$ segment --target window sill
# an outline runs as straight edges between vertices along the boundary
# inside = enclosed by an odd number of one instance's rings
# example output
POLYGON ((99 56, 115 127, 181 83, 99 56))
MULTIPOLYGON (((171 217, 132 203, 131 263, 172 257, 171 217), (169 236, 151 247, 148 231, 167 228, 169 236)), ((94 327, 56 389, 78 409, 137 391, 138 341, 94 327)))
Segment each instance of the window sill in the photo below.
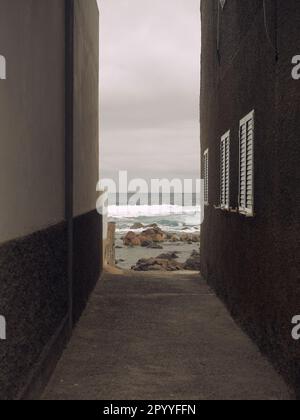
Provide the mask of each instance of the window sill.
POLYGON ((253 218, 255 217, 255 213, 253 212, 248 211, 241 209, 239 209, 238 213, 242 216, 246 217, 247 218, 253 218))
POLYGON ((230 212, 230 208, 223 207, 219 205, 218 206, 214 205, 214 209, 217 210, 219 210, 225 212, 230 212))

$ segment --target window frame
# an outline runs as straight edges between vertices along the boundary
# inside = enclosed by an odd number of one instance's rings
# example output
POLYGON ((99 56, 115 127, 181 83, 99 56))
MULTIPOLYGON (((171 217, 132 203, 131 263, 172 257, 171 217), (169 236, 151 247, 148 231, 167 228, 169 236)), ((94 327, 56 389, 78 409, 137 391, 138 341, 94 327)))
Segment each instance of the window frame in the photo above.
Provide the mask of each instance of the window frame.
POLYGON ((220 146, 220 206, 222 210, 228 211, 230 208, 230 194, 231 190, 230 185, 230 179, 231 167, 230 163, 231 141, 231 131, 229 130, 221 137, 220 146), (223 191, 224 187, 228 189, 227 202, 223 202, 223 195, 225 198, 225 191, 223 191), (228 167, 226 164, 226 149, 228 146, 228 167), (224 174, 222 173, 224 169, 224 174), (224 177, 226 179, 223 179, 223 175, 224 177), (226 144, 227 139, 228 143, 226 144))
POLYGON ((254 217, 254 207, 255 203, 254 196, 254 170, 255 166, 254 157, 255 133, 255 110, 253 110, 248 114, 244 118, 240 120, 239 131, 239 185, 238 192, 239 190, 238 199, 238 205, 239 213, 248 217, 254 217), (247 125, 248 121, 252 121, 252 154, 251 159, 252 163, 251 184, 252 185, 251 196, 252 203, 251 207, 248 207, 247 198, 247 185, 248 181, 247 172, 247 157, 248 141, 247 130, 246 133, 246 157, 245 190, 245 207, 241 206, 241 152, 242 152, 241 148, 242 144, 241 131, 244 125, 247 125))

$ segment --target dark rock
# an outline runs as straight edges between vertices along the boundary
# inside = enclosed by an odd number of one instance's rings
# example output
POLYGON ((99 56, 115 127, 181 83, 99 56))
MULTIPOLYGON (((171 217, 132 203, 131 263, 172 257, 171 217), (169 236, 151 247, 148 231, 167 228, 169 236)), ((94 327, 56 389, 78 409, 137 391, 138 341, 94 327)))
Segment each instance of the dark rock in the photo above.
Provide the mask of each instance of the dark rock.
POLYGON ((190 258, 185 262, 184 267, 185 270, 194 271, 200 271, 200 253, 194 250, 190 258))
POLYGON ((191 255, 191 258, 200 258, 200 252, 195 250, 194 249, 191 255))
POLYGON ((196 243, 200 243, 200 234, 196 234, 196 233, 192 235, 192 242, 196 243))
POLYGON ((137 224, 136 222, 133 226, 132 225, 130 229, 132 230, 136 230, 141 229, 145 227, 142 223, 137 222, 137 224))
POLYGON ((141 246, 143 247, 147 247, 149 248, 153 246, 153 242, 149 240, 144 240, 142 241, 141 242, 141 246))
POLYGON ((157 257, 158 259, 162 259, 173 260, 178 258, 178 256, 177 252, 170 252, 168 253, 162 254, 157 257))
POLYGON ((163 248, 163 246, 158 244, 159 243, 152 243, 152 244, 147 247, 147 248, 152 249, 157 249, 162 250, 163 248))
POLYGON ((132 267, 132 270, 137 271, 176 271, 183 270, 183 264, 181 264, 174 260, 166 259, 155 258, 151 258, 149 259, 140 259, 135 266, 132 267))

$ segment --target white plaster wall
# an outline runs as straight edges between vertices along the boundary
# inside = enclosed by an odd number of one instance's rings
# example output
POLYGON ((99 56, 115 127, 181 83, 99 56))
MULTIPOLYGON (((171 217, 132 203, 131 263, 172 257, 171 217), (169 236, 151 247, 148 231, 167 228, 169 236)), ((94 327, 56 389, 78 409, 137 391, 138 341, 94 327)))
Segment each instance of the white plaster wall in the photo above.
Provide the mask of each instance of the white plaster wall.
POLYGON ((0 243, 12 239, 20 237, 63 220, 64 216, 64 0, 0 0, 0 54, 5 55, 7 66, 7 80, 0 80, 0 243))
POLYGON ((74 76, 74 187, 74 215, 78 216, 89 212, 95 210, 97 197, 96 188, 99 176, 99 78, 98 74, 99 70, 99 13, 96 0, 75 0, 75 38, 74 59, 75 63, 74 76))

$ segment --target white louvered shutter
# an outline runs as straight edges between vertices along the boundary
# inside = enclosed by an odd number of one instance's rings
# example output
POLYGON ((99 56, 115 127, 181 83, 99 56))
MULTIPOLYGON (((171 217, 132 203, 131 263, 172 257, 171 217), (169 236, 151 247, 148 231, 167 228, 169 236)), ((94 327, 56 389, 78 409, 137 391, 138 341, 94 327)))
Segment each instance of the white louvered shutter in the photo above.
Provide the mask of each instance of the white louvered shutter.
POLYGON ((254 173, 254 110, 240 122, 240 159, 239 172, 240 170, 239 179, 239 208, 240 212, 249 215, 253 215, 254 209, 254 193, 253 189, 254 185, 253 179, 254 173))
POLYGON ((220 184, 220 204, 223 209, 229 209, 230 205, 230 131, 223 136, 221 140, 220 153, 220 177, 221 175, 220 184))
POLYGON ((220 2, 222 9, 224 8, 226 1, 227 0, 220 0, 220 2))
POLYGON ((203 169, 204 181, 204 201, 205 205, 208 205, 209 203, 208 199, 209 191, 209 183, 208 179, 209 175, 209 153, 208 148, 204 153, 204 160, 203 165, 204 165, 203 169))

